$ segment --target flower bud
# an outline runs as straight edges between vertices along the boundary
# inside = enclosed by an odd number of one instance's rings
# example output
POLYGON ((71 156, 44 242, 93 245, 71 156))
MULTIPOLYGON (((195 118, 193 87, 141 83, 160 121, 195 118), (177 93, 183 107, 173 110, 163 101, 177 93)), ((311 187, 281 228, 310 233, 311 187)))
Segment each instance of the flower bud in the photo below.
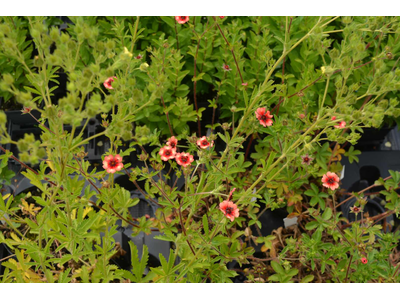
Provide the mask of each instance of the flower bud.
POLYGON ((39 67, 41 67, 43 65, 43 61, 39 56, 35 56, 34 59, 34 66, 39 67))
POLYGON ((50 37, 53 42, 56 42, 57 41, 59 37, 59 33, 58 28, 54 27, 50 30, 50 37))
POLYGON ((139 157, 139 160, 142 161, 146 161, 148 157, 148 154, 146 154, 142 152, 139 157))
POLYGON ((44 148, 42 147, 40 148, 39 148, 37 152, 37 156, 40 158, 44 158, 46 156, 46 152, 44 148))
POLYGON ((197 137, 193 135, 194 136, 190 136, 188 139, 189 142, 195 144, 196 144, 197 140, 197 137))
POLYGON ((322 73, 328 75, 326 76, 331 76, 333 74, 334 70, 332 67, 328 66, 324 67, 326 66, 321 67, 321 69, 322 73))
POLYGON ((333 49, 329 52, 329 54, 332 59, 336 59, 339 55, 339 51, 335 48, 333 49))
POLYGON ((102 183, 102 188, 108 189, 109 187, 110 189, 110 183, 107 181, 102 181, 101 185, 102 183))
POLYGON ((9 86, 13 84, 14 83, 14 79, 12 75, 8 74, 4 74, 3 77, 4 82, 9 86))
POLYGON ((149 67, 150 66, 146 63, 142 63, 139 68, 142 72, 147 72, 147 70, 149 67))

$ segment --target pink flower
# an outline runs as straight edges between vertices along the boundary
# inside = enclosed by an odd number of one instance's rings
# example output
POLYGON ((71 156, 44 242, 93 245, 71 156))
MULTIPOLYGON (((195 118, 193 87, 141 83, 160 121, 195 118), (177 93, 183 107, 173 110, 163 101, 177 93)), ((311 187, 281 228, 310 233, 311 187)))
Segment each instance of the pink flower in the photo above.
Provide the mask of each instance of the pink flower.
POLYGON ((322 183, 323 181, 323 186, 332 189, 330 190, 334 190, 338 188, 339 186, 339 178, 336 174, 331 172, 327 172, 324 176, 323 174, 322 183))
POLYGON ((184 24, 189 21, 189 16, 175 16, 175 20, 180 24, 184 24))
POLYGON ((143 56, 140 54, 139 54, 134 58, 137 59, 142 59, 143 56))
POLYGON ((245 82, 240 85, 244 86, 248 86, 248 84, 249 83, 245 82))
POLYGON ((339 124, 334 126, 336 128, 345 128, 346 124, 346 122, 344 121, 340 121, 339 124))
POLYGON ((110 84, 115 80, 113 79, 117 79, 117 77, 115 76, 111 77, 109 77, 109 78, 105 80, 103 84, 104 84, 105 88, 109 89, 113 89, 112 85, 110 84))
POLYGON ((173 136, 169 138, 166 144, 172 148, 176 148, 178 140, 174 137, 176 136, 173 136))
POLYGON ((314 158, 311 157, 307 154, 303 156, 301 156, 302 160, 302 164, 310 165, 310 164, 313 160, 314 158))
POLYGON ((197 144, 200 148, 205 149, 206 149, 211 146, 212 148, 214 143, 213 141, 209 142, 208 141, 206 136, 203 136, 203 137, 197 140, 197 144))
POLYGON ((167 160, 171 159, 175 158, 176 152, 176 148, 173 148, 169 146, 164 146, 164 147, 160 149, 159 154, 160 155, 162 160, 165 161, 169 161, 167 160))
POLYGON ((114 172, 119 171, 123 168, 122 159, 122 158, 119 154, 115 155, 116 156, 110 155, 106 156, 103 161, 103 168, 109 173, 116 173, 114 172))
POLYGON ((230 67, 226 64, 222 64, 224 65, 222 67, 225 72, 227 72, 231 71, 230 67))
POLYGON ((300 120, 301 119, 304 119, 305 117, 305 113, 304 115, 303 113, 299 115, 300 120))
POLYGON ((363 257, 362 259, 361 257, 361 261, 363 264, 367 264, 368 262, 367 258, 363 257))
POLYGON ((260 124, 264 126, 264 127, 269 126, 271 126, 273 123, 272 119, 273 115, 270 114, 270 111, 266 111, 266 108, 258 108, 255 113, 257 118, 260 122, 260 124))
POLYGON ((223 16, 218 16, 222 19, 226 17, 223 16))
MULTIPOLYGON (((346 123, 345 121, 341 121, 337 123, 339 124, 334 126, 336 128, 345 128, 346 124, 346 123)), ((334 121, 337 119, 336 116, 332 116, 331 120, 334 121)))
POLYGON ((186 167, 188 166, 194 161, 193 156, 188 153, 187 153, 181 152, 183 153, 178 153, 175 155, 175 159, 178 164, 184 167, 186 167))
POLYGON ((224 214, 224 215, 232 221, 237 217, 239 217, 239 209, 238 209, 236 204, 235 204, 231 201, 230 200, 235 189, 233 189, 230 194, 228 200, 226 200, 222 202, 219 204, 219 208, 224 214))

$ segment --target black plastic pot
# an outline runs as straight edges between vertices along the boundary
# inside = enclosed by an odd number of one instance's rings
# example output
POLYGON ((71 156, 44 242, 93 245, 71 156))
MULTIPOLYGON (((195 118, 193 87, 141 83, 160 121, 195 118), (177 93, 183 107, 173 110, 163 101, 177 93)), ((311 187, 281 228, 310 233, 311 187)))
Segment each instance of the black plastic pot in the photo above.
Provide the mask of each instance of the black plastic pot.
POLYGON ((6 245, 2 243, 0 245, 0 275, 1 277, 4 273, 5 267, 1 265, 5 262, 9 259, 5 259, 13 254, 7 245, 6 245))
MULTIPOLYGON (((35 139, 39 139, 42 132, 42 129, 38 126, 38 122, 28 114, 22 114, 21 111, 6 111, 7 121, 7 127, 8 133, 11 137, 12 140, 17 141, 23 138, 25 134, 34 134, 35 139)), ((108 140, 104 135, 91 140, 88 144, 84 146, 85 152, 88 152, 87 159, 91 162, 96 162, 101 161, 101 156, 109 149, 110 145, 108 140)), ((83 140, 101 132, 105 129, 100 125, 100 121, 96 118, 91 118, 88 123, 82 136, 83 140)), ((6 149, 12 152, 14 156, 18 157, 18 149, 15 144, 8 144, 3 146, 6 149)), ((19 171, 21 166, 17 161, 9 160, 9 168, 15 171, 19 171)), ((76 127, 75 136, 79 134, 86 120, 85 118, 79 127, 76 127)), ((40 119, 40 113, 35 110, 31 112, 36 119, 40 119)), ((65 125, 63 130, 70 132, 73 128, 69 125, 65 125)))
MULTIPOLYGON (((378 150, 380 149, 380 145, 384 142, 385 138, 388 134, 394 127, 394 126, 388 127, 390 126, 384 126, 381 128, 368 128, 362 129, 365 131, 364 132, 359 140, 358 140, 356 145, 354 145, 354 148, 363 151, 371 151, 378 150)), ((346 144, 348 145, 345 147, 346 151, 349 147, 350 149, 351 144, 346 144)))
MULTIPOLYGON (((367 212, 369 217, 373 217, 386 212, 385 206, 386 202, 378 195, 374 197, 370 196, 366 196, 367 204, 365 205, 363 213, 356 214, 351 212, 351 207, 353 207, 357 201, 356 197, 352 199, 340 206, 343 213, 343 216, 349 220, 349 222, 353 222, 361 219, 367 212)), ((375 166, 362 166, 359 171, 360 175, 360 179, 355 182, 348 188, 348 192, 358 192, 372 185, 381 175, 379 169, 375 166)), ((383 226, 383 231, 387 232, 391 231, 394 225, 394 219, 392 215, 382 220, 377 223, 383 226)), ((379 192, 383 187, 376 187, 369 190, 368 192, 379 192)), ((340 200, 343 201, 344 199, 340 200)))

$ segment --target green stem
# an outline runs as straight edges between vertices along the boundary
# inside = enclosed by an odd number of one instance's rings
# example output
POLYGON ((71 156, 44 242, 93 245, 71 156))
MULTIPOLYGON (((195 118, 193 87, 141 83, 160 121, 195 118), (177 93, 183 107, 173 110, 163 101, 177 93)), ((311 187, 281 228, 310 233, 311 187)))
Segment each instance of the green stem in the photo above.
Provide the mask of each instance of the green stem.
POLYGON ((327 80, 325 89, 323 97, 321 104, 319 108, 318 114, 318 118, 319 120, 321 110, 322 110, 326 97, 329 85, 330 80, 330 76, 329 75, 327 80))
POLYGON ((105 131, 103 131, 90 137, 84 140, 73 147, 69 150, 71 152, 78 147, 80 147, 80 146, 85 144, 91 140, 100 136, 104 135, 105 133, 105 131))

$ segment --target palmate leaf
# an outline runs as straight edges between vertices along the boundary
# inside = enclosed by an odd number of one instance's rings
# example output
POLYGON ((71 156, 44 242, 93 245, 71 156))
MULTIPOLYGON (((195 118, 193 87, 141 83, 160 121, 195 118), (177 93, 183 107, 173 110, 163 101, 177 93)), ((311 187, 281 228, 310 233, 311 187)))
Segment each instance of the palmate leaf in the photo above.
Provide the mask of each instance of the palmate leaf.
POLYGON ((132 281, 137 282, 146 282, 143 280, 149 277, 143 278, 149 257, 147 245, 143 245, 142 257, 139 261, 138 250, 135 244, 131 241, 129 241, 129 243, 131 251, 131 262, 132 266, 133 280, 130 278, 132 281))
POLYGON ((349 150, 345 153, 343 154, 347 157, 348 157, 350 163, 353 163, 353 161, 359 162, 359 160, 357 156, 361 154, 361 151, 357 150, 354 150, 354 148, 352 145, 349 150))

